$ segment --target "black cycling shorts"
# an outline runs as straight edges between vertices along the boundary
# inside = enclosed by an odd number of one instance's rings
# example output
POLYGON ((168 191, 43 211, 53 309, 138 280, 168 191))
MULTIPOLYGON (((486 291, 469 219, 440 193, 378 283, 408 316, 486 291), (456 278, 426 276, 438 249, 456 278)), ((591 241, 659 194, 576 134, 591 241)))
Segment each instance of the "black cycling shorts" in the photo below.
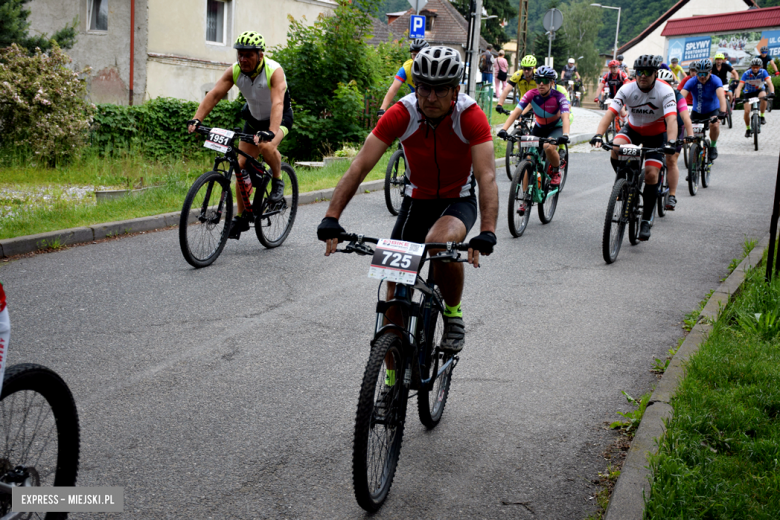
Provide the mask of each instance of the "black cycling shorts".
POLYGON ((702 113, 694 111, 691 112, 691 121, 697 123, 707 121, 712 118, 718 116, 720 110, 716 109, 716 110, 706 113, 702 113))
MULTIPOLYGON (((241 118, 245 120, 243 131, 245 133, 256 133, 259 131, 268 131, 270 128, 270 119, 264 120, 258 120, 253 117, 249 109, 248 104, 245 103, 240 114, 241 118)), ((294 119, 290 99, 289 88, 285 94, 284 106, 280 128, 283 130, 285 137, 292 128, 294 119)))
POLYGON ((397 220, 391 235, 392 239, 418 243, 425 243, 426 236, 438 219, 444 216, 451 215, 462 221, 466 228, 466 235, 476 222, 477 214, 477 204, 476 195, 473 194, 467 197, 450 199, 414 199, 410 197, 405 197, 402 203, 397 220))
POLYGON ((551 128, 543 128, 536 124, 533 127, 530 135, 543 138, 557 138, 562 136, 563 134, 562 120, 559 120, 559 124, 551 128))
MULTIPOLYGON (((629 125, 625 125, 617 134, 627 137, 630 143, 637 145, 641 144, 645 147, 650 148, 658 148, 663 146, 666 142, 666 132, 652 136, 644 136, 633 130, 629 125)), ((665 158, 663 152, 646 153, 645 160, 645 165, 654 166, 660 168, 665 164, 665 158)))

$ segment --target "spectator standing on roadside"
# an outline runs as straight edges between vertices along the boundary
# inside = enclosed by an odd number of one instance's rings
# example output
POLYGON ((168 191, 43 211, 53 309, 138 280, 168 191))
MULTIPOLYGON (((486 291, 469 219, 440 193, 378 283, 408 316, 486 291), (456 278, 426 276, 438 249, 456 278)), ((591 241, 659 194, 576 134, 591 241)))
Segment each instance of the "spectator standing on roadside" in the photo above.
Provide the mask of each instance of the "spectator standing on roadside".
POLYGON ((482 82, 484 83, 493 84, 493 65, 495 61, 492 52, 492 45, 488 43, 486 50, 481 54, 479 63, 480 67, 480 71, 482 74, 482 82))
POLYGON ((504 58, 505 54, 504 50, 500 50, 496 59, 494 67, 495 81, 495 92, 497 97, 501 91, 502 93, 506 85, 508 66, 508 61, 504 58))

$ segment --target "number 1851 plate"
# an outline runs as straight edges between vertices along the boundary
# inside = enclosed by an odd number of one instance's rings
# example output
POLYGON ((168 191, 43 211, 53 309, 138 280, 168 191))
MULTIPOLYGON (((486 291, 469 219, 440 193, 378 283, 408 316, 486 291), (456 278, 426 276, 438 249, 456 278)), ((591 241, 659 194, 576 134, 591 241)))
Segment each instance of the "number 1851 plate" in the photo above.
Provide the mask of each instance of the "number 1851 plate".
POLYGON ((425 247, 421 244, 389 239, 380 239, 374 253, 368 275, 369 278, 384 279, 390 281, 409 285, 414 284, 425 247))

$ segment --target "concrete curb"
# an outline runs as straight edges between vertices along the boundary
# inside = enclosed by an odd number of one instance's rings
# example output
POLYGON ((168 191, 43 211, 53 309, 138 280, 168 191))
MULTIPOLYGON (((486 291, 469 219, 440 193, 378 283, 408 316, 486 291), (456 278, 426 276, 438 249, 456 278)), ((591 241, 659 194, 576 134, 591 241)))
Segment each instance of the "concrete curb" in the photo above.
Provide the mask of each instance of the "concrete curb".
MULTIPOLYGON (((52 244, 67 245, 90 242, 123 234, 155 230, 178 225, 181 212, 172 212, 163 214, 121 221, 98 224, 92 226, 75 228, 13 238, 0 241, 0 258, 9 257, 34 252, 48 247, 52 244)), ((307 204, 330 200, 335 188, 331 188, 299 194, 298 204, 307 204)), ((362 183, 356 194, 384 190, 384 180, 376 180, 362 183)), ((593 134, 573 134, 571 138, 570 146, 589 141, 593 134)), ((505 163, 505 158, 496 159, 496 167, 503 167, 505 163)))
POLYGON ((701 312, 698 321, 689 333, 671 361, 651 396, 650 401, 631 445, 605 514, 605 520, 642 520, 644 508, 644 496, 650 496, 650 478, 651 474, 647 461, 649 455, 657 453, 659 438, 665 434, 666 421, 672 418, 673 410, 669 403, 685 375, 685 363, 696 352, 712 330, 712 325, 733 296, 737 294, 744 280, 747 269, 757 266, 761 263, 764 251, 768 247, 770 235, 767 234, 710 297, 701 312))

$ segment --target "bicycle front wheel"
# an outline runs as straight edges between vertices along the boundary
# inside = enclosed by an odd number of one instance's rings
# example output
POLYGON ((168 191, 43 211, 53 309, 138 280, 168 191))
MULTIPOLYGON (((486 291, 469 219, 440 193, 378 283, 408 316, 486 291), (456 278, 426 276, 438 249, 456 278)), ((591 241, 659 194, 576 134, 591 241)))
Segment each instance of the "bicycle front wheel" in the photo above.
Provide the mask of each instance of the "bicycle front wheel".
POLYGON ((728 128, 731 129, 732 127, 732 110, 731 103, 727 101, 727 120, 728 128))
POLYGON ((567 178, 569 164, 568 155, 569 152, 567 143, 565 144, 563 149, 559 150, 560 164, 560 169, 561 179, 559 189, 559 193, 562 192, 567 178))
POLYGON ((228 238, 233 211, 232 193, 229 182, 220 172, 210 171, 200 176, 191 187, 185 199, 180 218, 179 231, 179 240, 182 253, 186 261, 194 267, 199 268, 210 265, 221 253, 228 238))
MULTIPOLYGON (((444 330, 444 323, 441 309, 432 302, 430 315, 421 328, 420 332, 425 332, 419 336, 420 348, 425 349, 424 363, 421 367, 421 376, 423 380, 431 378, 430 382, 422 386, 418 392, 418 414, 421 422, 426 428, 431 429, 437 426, 440 421, 446 404, 452 376, 452 363, 444 370, 440 369, 453 355, 436 350, 442 339, 444 330)), ((443 302, 439 288, 435 289, 437 300, 443 302)), ((424 302, 422 308, 426 307, 424 302)))
POLYGON ((403 384, 403 368, 407 364, 402 355, 402 342, 398 336, 389 332, 375 341, 364 373, 356 415, 353 448, 353 484, 357 502, 365 511, 376 512, 386 499, 393 481, 400 453, 405 421, 408 390, 403 384), (395 375, 388 374, 389 366, 395 367, 395 375))
POLYGON ((390 213, 395 216, 399 214, 404 195, 404 189, 406 185, 406 162, 403 150, 397 150, 391 157, 390 161, 387 166, 384 189, 385 199, 386 205, 390 213))
POLYGON ((701 184, 703 188, 708 188, 710 184, 711 174, 711 170, 713 163, 709 161, 701 163, 701 184))
POLYGON ((531 192, 534 180, 534 172, 533 165, 528 161, 523 160, 515 170, 509 192, 508 215, 508 224, 510 232, 513 237, 520 237, 526 228, 529 221, 532 202, 531 192), (527 188, 523 189, 524 179, 527 188))
POLYGON ((551 195, 548 193, 553 190, 549 185, 549 178, 545 182, 547 185, 545 200, 538 204, 538 213, 540 221, 544 224, 551 222, 557 205, 558 196, 561 191, 558 191, 551 195))
MULTIPOLYGON (((0 406, 0 482, 21 486, 75 486, 78 470, 80 445, 78 416, 73 396, 62 378, 48 368, 34 364, 20 364, 9 367, 4 378, 0 406)), ((5 515, 11 511, 11 495, 0 494, 0 514, 5 515)), ((67 518, 67 513, 46 513, 45 519, 67 518)), ((45 516, 32 513, 27 518, 45 516)))
POLYGON ((755 151, 758 151, 759 147, 758 142, 758 136, 760 129, 760 121, 758 113, 753 113, 751 120, 751 127, 753 132, 754 146, 755 151))
POLYGON ((265 248, 274 248, 279 246, 285 241, 291 230, 297 214, 298 196, 298 186, 297 177, 292 167, 286 163, 281 164, 281 173, 284 184, 284 198, 278 202, 271 202, 269 198, 272 186, 272 181, 268 180, 263 188, 256 190, 253 206, 253 210, 255 217, 255 231, 258 239, 265 248))
POLYGON ((623 218, 624 206, 627 200, 628 191, 625 179, 618 179, 615 183, 611 192, 606 215, 603 233, 602 244, 602 249, 603 257, 607 264, 613 263, 617 258, 623 239, 626 223, 625 219, 623 218))
POLYGON ((660 186, 660 191, 659 195, 657 199, 657 209, 659 217, 664 217, 666 213, 666 205, 668 201, 669 197, 669 188, 667 174, 664 166, 664 170, 662 173, 663 181, 660 186))
POLYGON ((688 163, 688 182, 689 192, 691 196, 696 196, 698 190, 699 176, 699 160, 700 152, 698 143, 694 143, 690 148, 690 155, 688 163))

